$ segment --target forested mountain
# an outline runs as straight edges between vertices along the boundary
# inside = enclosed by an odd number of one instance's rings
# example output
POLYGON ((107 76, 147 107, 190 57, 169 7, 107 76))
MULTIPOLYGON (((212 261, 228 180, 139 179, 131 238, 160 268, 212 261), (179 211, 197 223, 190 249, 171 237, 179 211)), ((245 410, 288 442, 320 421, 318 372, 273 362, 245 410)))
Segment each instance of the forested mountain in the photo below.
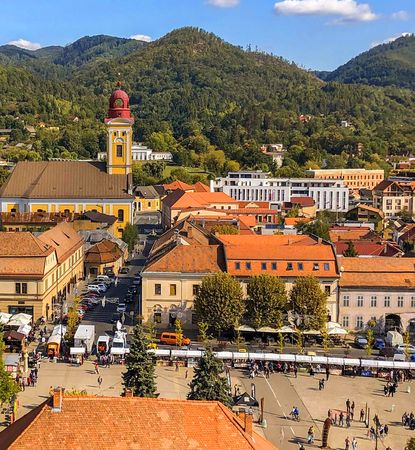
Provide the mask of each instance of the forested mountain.
POLYGON ((104 145, 102 120, 106 111, 108 98, 119 77, 130 95, 133 112, 136 118, 134 131, 136 140, 143 140, 157 150, 172 150, 178 163, 205 167, 216 174, 230 167, 226 160, 233 160, 246 167, 271 167, 270 160, 259 152, 260 143, 283 143, 288 149, 285 167, 278 172, 286 175, 302 173, 303 167, 365 166, 370 167, 382 166, 386 154, 415 152, 415 93, 411 90, 392 87, 383 88, 322 81, 315 76, 279 58, 257 52, 246 51, 227 43, 210 33, 194 28, 183 28, 172 32, 157 41, 148 44, 104 36, 86 37, 64 48, 50 47, 32 52, 12 52, 10 48, 0 47, 0 97, 0 126, 17 126, 16 117, 36 126, 41 121, 55 130, 39 129, 34 151, 41 157, 77 155, 91 157, 104 145), (364 143, 364 154, 354 154, 357 142, 364 143), (351 126, 345 129, 339 125, 345 119, 351 126))
POLYGON ((415 35, 411 35, 403 36, 389 43, 377 46, 359 55, 332 72, 319 73, 318 75, 323 79, 327 81, 337 81, 345 83, 360 83, 378 86, 396 86, 413 89, 415 88, 415 35))

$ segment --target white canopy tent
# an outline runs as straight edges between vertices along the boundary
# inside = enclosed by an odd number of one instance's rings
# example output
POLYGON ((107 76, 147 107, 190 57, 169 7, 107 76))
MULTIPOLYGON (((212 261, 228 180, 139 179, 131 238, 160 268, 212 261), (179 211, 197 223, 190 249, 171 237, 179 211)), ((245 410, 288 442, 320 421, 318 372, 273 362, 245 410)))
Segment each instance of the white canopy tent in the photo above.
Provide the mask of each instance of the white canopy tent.
POLYGON ((261 327, 256 330, 257 332, 268 333, 278 333, 278 330, 274 328, 266 326, 262 327, 261 327))
POLYGON ((0 324, 7 324, 12 316, 12 314, 4 313, 5 312, 0 312, 0 324))
POLYGON ((255 329, 247 325, 241 325, 235 329, 238 331, 243 332, 255 332, 255 329))

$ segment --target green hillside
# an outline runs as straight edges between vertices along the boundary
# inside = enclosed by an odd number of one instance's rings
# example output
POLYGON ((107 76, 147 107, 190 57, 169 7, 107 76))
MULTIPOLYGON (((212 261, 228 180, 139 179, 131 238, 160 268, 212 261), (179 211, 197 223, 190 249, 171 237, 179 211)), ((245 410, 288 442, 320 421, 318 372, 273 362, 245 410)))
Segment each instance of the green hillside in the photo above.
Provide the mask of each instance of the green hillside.
POLYGON ((415 88, 415 37, 412 35, 401 37, 388 44, 379 45, 357 56, 331 73, 324 73, 323 78, 328 81, 337 81, 345 83, 360 83, 378 86, 396 86, 413 89, 415 88))
POLYGON ((124 87, 131 97, 131 104, 136 120, 134 127, 135 139, 144 141, 157 150, 172 150, 176 161, 180 165, 200 167, 212 173, 220 173, 238 163, 245 167, 254 167, 274 170, 270 160, 258 151, 261 143, 283 143, 288 150, 285 167, 278 172, 285 175, 302 174, 304 167, 316 166, 333 167, 340 166, 373 167, 384 166, 385 155, 415 151, 415 93, 411 90, 392 87, 375 87, 322 81, 315 76, 280 58, 257 52, 246 51, 225 42, 213 34, 194 28, 183 28, 172 32, 157 41, 148 44, 104 36, 86 37, 64 48, 46 48, 34 52, 35 58, 22 55, 13 57, 9 48, 6 62, 0 63, 0 126, 16 126, 16 117, 36 126, 40 121, 59 128, 59 132, 50 133, 40 130, 34 148, 42 158, 72 154, 90 157, 105 146, 103 122, 109 96, 119 78, 123 79, 124 87), (357 142, 364 143, 364 154, 354 155, 357 142), (352 125, 346 129, 340 126, 341 120, 346 120, 352 125), (299 115, 306 115, 308 122, 301 123, 299 115))

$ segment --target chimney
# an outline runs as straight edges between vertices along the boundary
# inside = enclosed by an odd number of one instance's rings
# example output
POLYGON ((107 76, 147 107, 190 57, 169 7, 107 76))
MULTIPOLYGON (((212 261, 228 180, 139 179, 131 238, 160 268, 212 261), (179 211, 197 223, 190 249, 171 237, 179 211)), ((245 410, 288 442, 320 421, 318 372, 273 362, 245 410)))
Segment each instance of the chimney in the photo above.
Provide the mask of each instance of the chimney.
POLYGON ((241 408, 239 411, 239 415, 243 422, 243 428, 246 433, 251 436, 252 436, 253 430, 253 412, 251 408, 241 408))
POLYGON ((60 387, 56 387, 53 392, 52 403, 52 411, 55 412, 61 412, 62 410, 63 396, 64 389, 60 387))
POLYGON ((125 397, 127 398, 131 398, 133 397, 133 393, 131 389, 127 388, 125 390, 125 397))

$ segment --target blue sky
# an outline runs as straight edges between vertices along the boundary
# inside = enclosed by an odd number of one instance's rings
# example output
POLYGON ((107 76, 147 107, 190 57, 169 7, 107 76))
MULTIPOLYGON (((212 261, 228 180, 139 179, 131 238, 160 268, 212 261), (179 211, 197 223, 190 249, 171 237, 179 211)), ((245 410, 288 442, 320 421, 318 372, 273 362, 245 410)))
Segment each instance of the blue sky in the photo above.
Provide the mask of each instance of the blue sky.
POLYGON ((245 47, 249 44, 262 50, 276 54, 307 68, 326 70, 331 70, 375 44, 415 30, 415 0, 122 0, 18 0, 0 0, 0 44, 13 42, 30 48, 57 44, 65 45, 85 35, 104 34, 126 37, 141 35, 156 39, 176 28, 186 26, 196 26, 213 32, 229 42, 245 47))

